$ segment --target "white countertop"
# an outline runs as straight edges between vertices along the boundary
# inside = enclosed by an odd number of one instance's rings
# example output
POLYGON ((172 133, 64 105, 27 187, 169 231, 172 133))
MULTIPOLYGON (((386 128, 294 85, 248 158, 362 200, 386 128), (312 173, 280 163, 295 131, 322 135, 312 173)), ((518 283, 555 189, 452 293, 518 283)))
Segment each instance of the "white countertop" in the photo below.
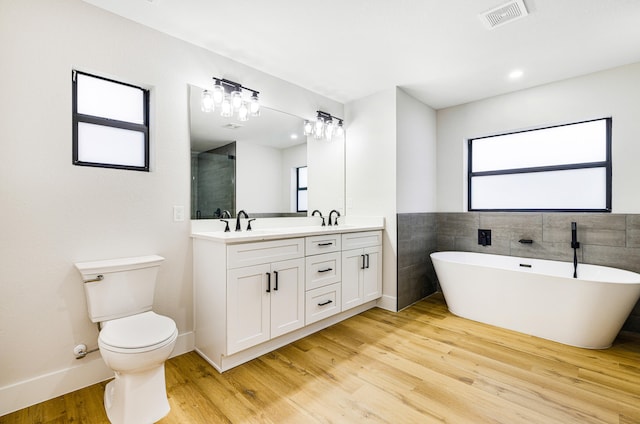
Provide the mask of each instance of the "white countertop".
POLYGON ((221 229, 207 229, 203 223, 198 223, 198 229, 192 227, 192 238, 204 239, 227 244, 241 243, 318 235, 380 230, 384 230, 384 219, 380 217, 368 217, 360 219, 341 219, 338 225, 326 226, 321 226, 319 218, 317 224, 312 220, 309 226, 309 218, 294 220, 283 218, 277 221, 273 219, 258 219, 252 222, 253 231, 246 231, 246 220, 241 220, 243 230, 238 232, 234 231, 235 220, 230 220, 230 232, 223 232, 224 224, 215 219, 215 226, 221 229))

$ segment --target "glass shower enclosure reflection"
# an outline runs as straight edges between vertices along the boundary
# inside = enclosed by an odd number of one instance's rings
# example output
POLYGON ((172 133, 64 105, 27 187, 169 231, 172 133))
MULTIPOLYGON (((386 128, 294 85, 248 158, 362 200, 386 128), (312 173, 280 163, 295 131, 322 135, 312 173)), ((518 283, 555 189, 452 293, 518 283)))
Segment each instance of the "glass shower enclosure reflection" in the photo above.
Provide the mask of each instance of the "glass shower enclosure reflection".
POLYGON ((211 219, 220 218, 225 210, 229 211, 232 217, 236 214, 235 196, 236 166, 236 142, 218 148, 202 152, 192 152, 191 165, 191 197, 192 201, 191 208, 191 219, 211 219))

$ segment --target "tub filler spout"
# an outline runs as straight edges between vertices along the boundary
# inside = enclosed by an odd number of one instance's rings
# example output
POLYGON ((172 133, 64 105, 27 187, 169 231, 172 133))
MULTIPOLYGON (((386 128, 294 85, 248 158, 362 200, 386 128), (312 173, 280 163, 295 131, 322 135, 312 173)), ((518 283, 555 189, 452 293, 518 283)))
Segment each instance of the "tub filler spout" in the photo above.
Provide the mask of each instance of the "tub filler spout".
POLYGON ((574 252, 573 265, 574 267, 573 278, 577 278, 577 267, 578 263, 577 254, 577 249, 580 248, 580 244, 577 240, 577 223, 572 221, 571 225, 572 235, 571 247, 572 247, 574 252))

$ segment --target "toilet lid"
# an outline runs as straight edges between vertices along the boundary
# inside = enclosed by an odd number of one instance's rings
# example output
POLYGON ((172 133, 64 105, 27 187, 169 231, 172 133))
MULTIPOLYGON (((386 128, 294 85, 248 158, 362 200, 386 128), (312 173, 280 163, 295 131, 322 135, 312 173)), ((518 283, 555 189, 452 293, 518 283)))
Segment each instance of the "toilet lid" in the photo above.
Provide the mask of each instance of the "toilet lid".
POLYGON ((150 311, 144 313, 117 319, 105 322, 99 336, 102 343, 115 347, 129 349, 133 349, 151 346, 161 343, 173 336, 176 330, 175 322, 170 318, 150 311))

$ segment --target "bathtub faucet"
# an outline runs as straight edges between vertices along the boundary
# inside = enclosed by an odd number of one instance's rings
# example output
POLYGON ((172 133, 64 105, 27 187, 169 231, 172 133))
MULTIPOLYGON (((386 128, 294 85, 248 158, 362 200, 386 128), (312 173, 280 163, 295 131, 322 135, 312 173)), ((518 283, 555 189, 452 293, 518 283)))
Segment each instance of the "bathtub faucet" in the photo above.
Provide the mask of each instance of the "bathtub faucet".
POLYGON ((573 278, 577 278, 577 267, 578 263, 577 256, 577 249, 580 248, 580 244, 577 240, 577 226, 576 222, 572 222, 571 225, 572 236, 571 247, 573 248, 574 252, 574 269, 573 278))

